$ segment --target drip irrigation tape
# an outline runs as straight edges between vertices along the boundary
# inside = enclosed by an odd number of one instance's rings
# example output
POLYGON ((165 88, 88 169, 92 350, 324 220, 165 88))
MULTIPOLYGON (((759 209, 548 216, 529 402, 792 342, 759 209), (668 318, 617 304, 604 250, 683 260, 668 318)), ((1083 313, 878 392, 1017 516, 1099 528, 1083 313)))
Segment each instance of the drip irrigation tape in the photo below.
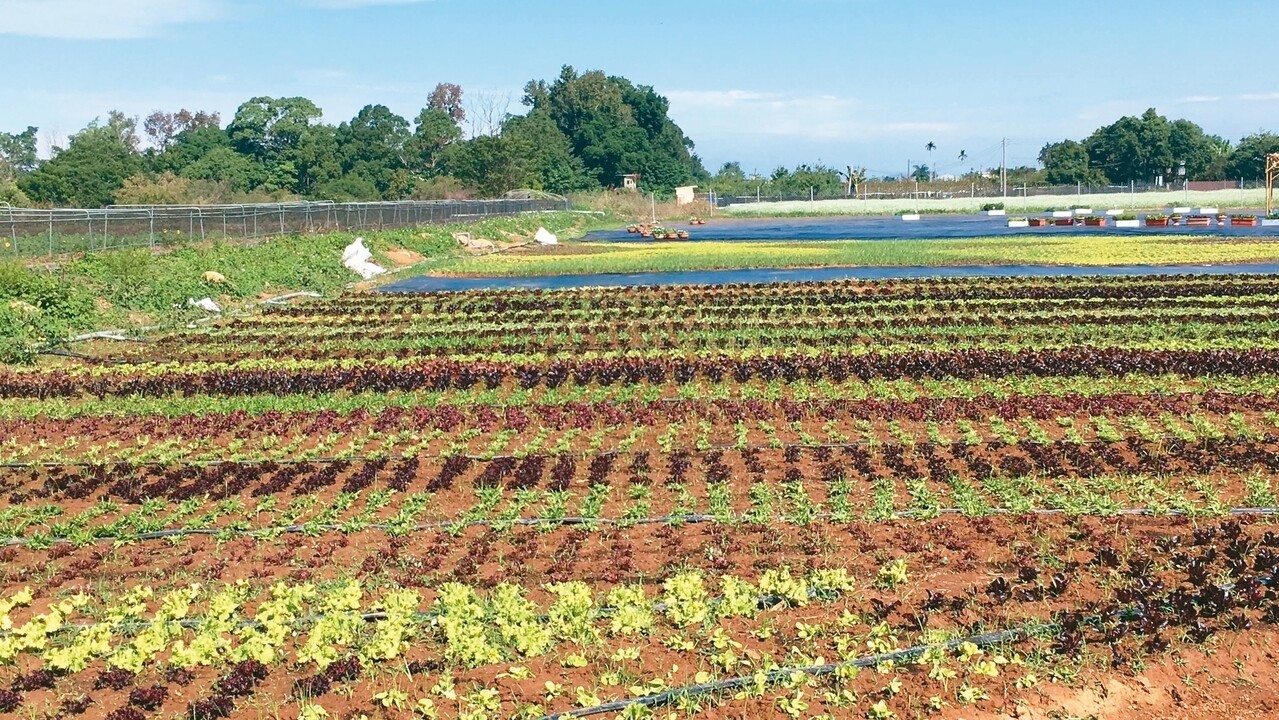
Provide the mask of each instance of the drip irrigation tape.
MULTIPOLYGON (((933 650, 953 651, 967 641, 980 648, 1016 641, 1043 631, 1046 627, 1036 624, 1013 629, 982 634, 935 644, 921 645, 896 651, 868 656, 845 662, 810 666, 782 668, 767 672, 764 676, 767 682, 774 683, 788 679, 795 674, 818 676, 833 674, 844 668, 870 668, 886 662, 899 662, 911 660, 933 650)), ((756 677, 752 675, 683 687, 660 693, 542 716, 539 720, 559 720, 585 717, 607 713, 620 712, 635 704, 651 708, 671 704, 681 698, 739 689, 757 683, 756 677)))
MULTIPOLYGON (((372 523, 355 526, 335 523, 301 524, 245 530, 226 528, 177 528, 144 532, 132 535, 110 535, 90 538, 94 542, 136 542, 190 536, 211 536, 256 537, 284 534, 316 534, 326 532, 394 531, 403 534, 436 530, 458 530, 478 527, 589 526, 621 526, 664 524, 805 524, 794 517, 777 516, 761 520, 739 515, 688 514, 635 518, 580 517, 491 519, 445 521, 404 526, 386 523, 372 523)), ((1211 516, 1279 516, 1279 507, 1238 507, 1216 512, 1206 510, 1198 512, 1175 508, 1163 509, 1146 508, 1120 508, 1103 512, 1081 512, 1060 508, 1032 509, 1023 511, 995 508, 983 513, 973 513, 960 508, 945 508, 896 511, 881 521, 919 519, 924 520, 942 516, 966 516, 971 517, 994 516, 1043 516, 1088 515, 1103 517, 1179 517, 1196 515, 1211 516)), ((63 537, 49 538, 9 537, 2 542, 5 547, 38 544, 86 544, 81 541, 63 537)), ((814 513, 809 519, 839 525, 845 522, 834 522, 832 513, 814 513)))

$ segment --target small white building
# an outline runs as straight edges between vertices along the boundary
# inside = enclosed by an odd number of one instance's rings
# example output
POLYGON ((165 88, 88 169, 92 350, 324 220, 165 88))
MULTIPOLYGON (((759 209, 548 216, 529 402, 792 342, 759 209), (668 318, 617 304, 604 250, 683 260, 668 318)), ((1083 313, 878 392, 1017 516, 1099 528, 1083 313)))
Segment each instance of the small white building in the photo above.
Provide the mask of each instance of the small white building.
POLYGON ((630 191, 638 191, 638 187, 641 175, 637 174, 627 174, 622 176, 622 189, 630 191))
POLYGON ((680 206, 687 205, 692 203, 696 200, 695 192, 696 186, 682 186, 675 188, 675 192, 676 204, 680 206))

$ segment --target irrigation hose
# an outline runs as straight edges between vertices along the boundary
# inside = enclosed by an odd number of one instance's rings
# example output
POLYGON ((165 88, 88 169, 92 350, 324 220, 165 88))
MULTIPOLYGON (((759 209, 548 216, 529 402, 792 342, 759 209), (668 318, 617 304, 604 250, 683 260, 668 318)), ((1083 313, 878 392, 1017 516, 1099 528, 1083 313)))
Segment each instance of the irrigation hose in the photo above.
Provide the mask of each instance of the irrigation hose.
MULTIPOLYGON (((839 663, 775 669, 764 674, 765 682, 774 683, 785 680, 796 674, 819 676, 833 674, 844 668, 870 668, 886 662, 899 662, 911 660, 931 651, 953 651, 967 642, 981 648, 1020 640, 1044 631, 1046 626, 1035 624, 1013 629, 982 634, 935 644, 921 645, 886 653, 877 654, 839 663)), ((562 720, 566 718, 577 718, 622 711, 631 706, 638 705, 650 708, 670 704, 682 698, 732 690, 752 685, 758 682, 755 674, 683 687, 655 694, 542 716, 539 720, 562 720)))
MULTIPOLYGON (((835 673, 842 668, 863 668, 874 667, 884 662, 897 662, 911 660, 931 650, 952 651, 967 642, 982 648, 1044 635, 1056 628, 1052 623, 1031 622, 1017 628, 982 634, 935 644, 919 645, 906 649, 864 657, 839 663, 778 669, 765 673, 766 682, 773 683, 789 679, 794 674, 821 676, 835 673)), ((643 696, 543 716, 538 720, 562 720, 566 718, 578 718, 613 712, 620 712, 633 705, 655 707, 669 704, 685 697, 737 689, 757 683, 756 676, 752 675, 683 687, 653 695, 643 696)), ((1256 578, 1267 586, 1273 585, 1277 578, 1272 574, 1256 578)), ((1105 616, 1095 615, 1083 621, 1096 627, 1105 616)), ((1235 587, 1235 583, 1217 585, 1223 590, 1230 591, 1235 587)), ((1126 611, 1133 611, 1131 605, 1126 611)))

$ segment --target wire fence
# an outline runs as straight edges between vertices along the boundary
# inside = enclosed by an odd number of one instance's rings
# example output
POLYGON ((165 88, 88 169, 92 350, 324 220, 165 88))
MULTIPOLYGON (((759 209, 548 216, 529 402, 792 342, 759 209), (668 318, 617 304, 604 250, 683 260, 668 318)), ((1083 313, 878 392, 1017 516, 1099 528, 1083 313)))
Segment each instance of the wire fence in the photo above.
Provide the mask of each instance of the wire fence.
POLYGON ((362 203, 304 202, 261 204, 189 206, 114 206, 102 209, 39 209, 15 208, 0 202, 0 257, 29 258, 135 247, 157 248, 192 241, 239 240, 338 231, 359 232, 469 221, 490 217, 570 209, 568 200, 557 198, 487 200, 374 202, 362 203))
POLYGON ((888 182, 865 182, 855 187, 850 195, 845 188, 833 189, 812 188, 805 192, 772 193, 762 186, 754 194, 728 195, 713 193, 699 193, 696 199, 708 201, 718 207, 740 204, 847 199, 880 200, 913 199, 947 199, 982 198, 993 199, 1050 196, 1126 194, 1157 192, 1168 193, 1233 190, 1264 188, 1264 183, 1239 180, 1177 182, 1173 184, 1133 183, 1121 185, 1091 185, 1085 184, 1029 186, 1020 184, 1007 186, 1006 196, 1000 186, 980 183, 942 180, 927 182, 900 181, 888 182))

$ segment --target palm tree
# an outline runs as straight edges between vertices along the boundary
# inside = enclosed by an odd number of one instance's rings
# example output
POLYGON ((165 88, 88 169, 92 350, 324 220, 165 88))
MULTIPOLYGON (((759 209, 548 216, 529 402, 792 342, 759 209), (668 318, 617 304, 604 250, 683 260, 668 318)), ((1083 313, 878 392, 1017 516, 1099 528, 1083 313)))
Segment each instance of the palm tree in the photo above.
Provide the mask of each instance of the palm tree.
POLYGON ((962 176, 962 164, 967 160, 968 156, 965 149, 964 151, 962 148, 958 156, 958 159, 961 165, 960 171, 962 176))
MULTIPOLYGON (((932 165, 931 156, 933 151, 937 148, 935 142, 929 141, 926 145, 926 150, 928 151, 930 160, 929 163, 929 167, 933 166, 932 165)), ((931 180, 931 175, 929 177, 931 180)))

